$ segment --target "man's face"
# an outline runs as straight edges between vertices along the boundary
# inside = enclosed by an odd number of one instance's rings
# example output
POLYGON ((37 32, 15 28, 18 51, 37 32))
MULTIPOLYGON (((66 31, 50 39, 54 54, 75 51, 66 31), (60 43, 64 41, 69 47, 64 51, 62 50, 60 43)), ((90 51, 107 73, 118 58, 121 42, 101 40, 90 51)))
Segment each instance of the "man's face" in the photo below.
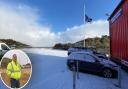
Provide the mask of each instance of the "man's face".
POLYGON ((13 61, 16 62, 17 60, 17 55, 15 53, 13 56, 13 61))

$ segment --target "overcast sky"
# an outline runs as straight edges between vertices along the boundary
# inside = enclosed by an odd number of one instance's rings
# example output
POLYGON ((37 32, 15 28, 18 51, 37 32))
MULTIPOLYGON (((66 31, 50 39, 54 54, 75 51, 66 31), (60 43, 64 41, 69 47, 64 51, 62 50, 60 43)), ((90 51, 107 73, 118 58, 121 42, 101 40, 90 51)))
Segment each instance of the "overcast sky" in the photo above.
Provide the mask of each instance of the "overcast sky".
POLYGON ((106 19, 109 18, 104 15, 107 13, 111 14, 114 9, 120 1, 121 0, 70 0, 0 0, 0 38, 3 39, 12 39, 34 46, 52 46, 57 43, 60 42, 64 43, 69 42, 75 42, 83 39, 89 37, 94 37, 98 36, 99 37, 103 35, 109 35, 109 28, 108 23, 106 19), (93 22, 90 24, 83 24, 84 13, 83 15, 84 9, 83 10, 84 5, 84 1, 85 3, 85 7, 86 7, 85 11, 91 18, 92 16, 93 22))

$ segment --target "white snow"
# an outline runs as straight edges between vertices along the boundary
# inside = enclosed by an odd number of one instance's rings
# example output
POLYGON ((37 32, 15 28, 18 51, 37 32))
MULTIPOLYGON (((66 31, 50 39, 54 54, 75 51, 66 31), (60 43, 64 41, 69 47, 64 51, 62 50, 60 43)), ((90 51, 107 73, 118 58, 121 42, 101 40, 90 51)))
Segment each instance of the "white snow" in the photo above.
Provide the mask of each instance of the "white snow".
POLYGON ((67 57, 67 51, 56 50, 52 49, 44 49, 46 48, 42 49, 41 48, 39 49, 35 48, 31 49, 32 48, 28 49, 23 49, 25 52, 30 53, 34 53, 44 55, 57 56, 63 57, 67 57))
MULTIPOLYGON (((73 76, 72 72, 68 69, 66 64, 67 58, 67 51, 56 50, 50 49, 43 49, 39 48, 41 49, 24 49, 24 51, 28 53, 29 56, 32 63, 33 69, 33 73, 30 81, 26 87, 23 89, 74 89, 72 88, 73 82, 73 76)), ((119 88, 114 85, 118 83, 117 79, 110 79, 104 78, 100 76, 90 74, 82 73, 79 74, 79 79, 77 79, 76 83, 76 89, 128 89, 128 83, 127 85, 128 77, 128 73, 127 73, 122 70, 122 88, 119 88)), ((6 88, 0 80, 0 89, 6 89, 6 88)))

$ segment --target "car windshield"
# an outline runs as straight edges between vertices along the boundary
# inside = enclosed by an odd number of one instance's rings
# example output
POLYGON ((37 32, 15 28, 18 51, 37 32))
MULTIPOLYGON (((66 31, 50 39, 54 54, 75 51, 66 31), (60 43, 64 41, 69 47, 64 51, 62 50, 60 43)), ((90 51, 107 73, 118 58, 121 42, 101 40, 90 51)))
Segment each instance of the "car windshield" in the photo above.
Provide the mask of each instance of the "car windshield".
POLYGON ((95 62, 96 60, 97 59, 93 56, 88 54, 85 54, 85 60, 88 62, 95 62))
POLYGON ((104 60, 96 55, 92 54, 92 55, 95 59, 99 61, 103 61, 104 60))

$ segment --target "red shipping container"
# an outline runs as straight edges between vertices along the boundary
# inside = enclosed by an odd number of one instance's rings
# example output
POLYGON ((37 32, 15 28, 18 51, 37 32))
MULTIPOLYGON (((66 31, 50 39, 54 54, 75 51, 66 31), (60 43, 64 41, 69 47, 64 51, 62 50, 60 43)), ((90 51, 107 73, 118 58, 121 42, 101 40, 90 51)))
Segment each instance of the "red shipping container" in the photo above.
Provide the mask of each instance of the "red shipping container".
POLYGON ((111 56, 113 60, 122 64, 128 67, 128 0, 122 0, 120 3, 111 15, 108 20, 109 20, 109 24, 110 36, 110 50, 111 56))

